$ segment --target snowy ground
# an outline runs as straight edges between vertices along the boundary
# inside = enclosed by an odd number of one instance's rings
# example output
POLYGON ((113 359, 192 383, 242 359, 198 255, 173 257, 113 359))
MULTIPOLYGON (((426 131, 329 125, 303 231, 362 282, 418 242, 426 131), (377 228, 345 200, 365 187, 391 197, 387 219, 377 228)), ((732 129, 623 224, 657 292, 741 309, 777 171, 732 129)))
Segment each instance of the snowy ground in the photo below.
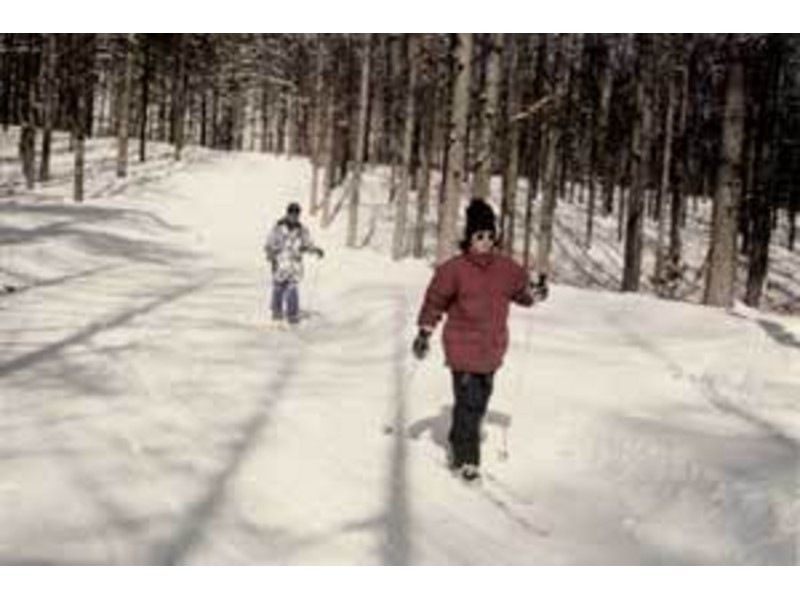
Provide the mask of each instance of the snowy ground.
MULTIPOLYGON (((414 363, 409 350, 419 301, 431 271, 423 261, 390 262, 386 252, 344 249, 344 216, 325 229, 307 218, 326 259, 309 261, 300 299, 310 316, 297 332, 278 331, 264 325, 267 279, 260 251, 264 234, 289 201, 308 197, 308 162, 254 154, 228 155, 193 149, 180 167, 169 163, 166 146, 152 147, 163 154, 120 187, 108 171, 98 171, 84 206, 61 201, 69 182, 56 183, 32 199, 18 190, 0 202, 0 272, 19 289, 0 296, 0 563, 246 564, 796 564, 800 545, 800 415, 800 324, 796 318, 738 308, 731 311, 555 284, 547 304, 511 313, 512 345, 491 402, 483 450, 487 479, 481 488, 462 486, 443 467, 451 390, 437 339, 427 361, 414 363)), ((362 233, 366 235, 377 198, 363 210, 362 233)))

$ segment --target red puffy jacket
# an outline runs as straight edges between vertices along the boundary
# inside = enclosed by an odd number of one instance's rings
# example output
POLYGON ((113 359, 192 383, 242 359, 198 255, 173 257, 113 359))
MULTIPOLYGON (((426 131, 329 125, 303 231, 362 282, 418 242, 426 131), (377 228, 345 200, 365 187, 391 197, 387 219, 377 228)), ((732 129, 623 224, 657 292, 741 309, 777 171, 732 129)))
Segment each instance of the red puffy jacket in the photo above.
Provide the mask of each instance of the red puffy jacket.
POLYGON ((425 298, 418 317, 418 325, 432 330, 446 311, 447 317, 443 332, 443 339, 447 365, 453 370, 480 373, 493 372, 499 368, 508 346, 508 334, 507 321, 510 301, 529 307, 534 302, 529 289, 529 278, 527 272, 510 258, 497 253, 481 254, 467 253, 448 260, 437 268, 425 294, 425 298))

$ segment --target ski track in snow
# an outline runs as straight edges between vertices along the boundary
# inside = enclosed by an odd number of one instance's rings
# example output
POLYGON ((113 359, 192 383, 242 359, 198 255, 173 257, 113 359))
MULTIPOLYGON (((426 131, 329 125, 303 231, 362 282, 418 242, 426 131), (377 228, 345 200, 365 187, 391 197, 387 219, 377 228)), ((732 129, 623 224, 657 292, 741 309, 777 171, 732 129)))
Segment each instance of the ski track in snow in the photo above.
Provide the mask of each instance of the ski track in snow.
MULTIPOLYGON (((16 277, 20 291, 0 297, 0 462, 0 563, 303 564, 790 564, 797 563, 800 375, 796 321, 744 311, 734 313, 636 296, 555 286, 548 302, 531 310, 512 310, 512 343, 489 409, 483 453, 486 478, 478 489, 455 481, 444 465, 451 390, 437 334, 427 361, 415 363, 409 351, 417 308, 431 271, 422 261, 391 262, 374 251, 344 249, 346 209, 325 231, 307 212, 303 216, 327 257, 307 260, 300 302, 310 315, 296 331, 277 330, 266 323, 268 281, 261 248, 266 231, 293 199, 307 205, 310 172, 305 160, 250 154, 200 153, 180 168, 132 182, 78 206, 46 200, 0 204, 3 223, 0 268, 16 277)), ((360 237, 381 238, 383 218, 362 211, 360 237)))

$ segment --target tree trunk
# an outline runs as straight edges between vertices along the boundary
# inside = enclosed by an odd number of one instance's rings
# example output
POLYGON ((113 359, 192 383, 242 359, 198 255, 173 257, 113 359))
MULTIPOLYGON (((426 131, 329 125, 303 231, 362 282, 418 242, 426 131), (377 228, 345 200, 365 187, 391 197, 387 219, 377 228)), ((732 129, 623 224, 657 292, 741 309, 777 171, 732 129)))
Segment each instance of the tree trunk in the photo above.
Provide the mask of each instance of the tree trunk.
POLYGON ((454 35, 446 36, 448 48, 448 60, 440 62, 437 71, 441 84, 437 84, 436 91, 437 102, 441 107, 439 120, 434 132, 434 149, 440 157, 440 180, 436 205, 437 213, 436 219, 437 233, 437 253, 440 241, 447 195, 447 176, 452 138, 451 132, 453 120, 453 101, 456 72, 456 66, 453 58, 458 37, 454 35))
POLYGON ((554 92, 557 109, 551 116, 547 124, 546 141, 547 149, 545 161, 544 184, 544 195, 540 217, 540 228, 538 241, 536 266, 539 273, 547 275, 551 273, 551 255, 553 239, 553 231, 559 181, 557 172, 560 145, 563 132, 563 115, 567 84, 567 72, 569 68, 568 55, 568 50, 570 43, 569 34, 561 34, 557 51, 555 81, 551 88, 554 92))
POLYGON ((35 156, 36 130, 32 120, 32 116, 28 116, 23 122, 21 126, 19 146, 19 151, 21 159, 23 173, 25 180, 27 189, 33 189, 35 180, 35 156))
MULTIPOLYGON (((11 101, 13 82, 11 65, 13 61, 9 52, 0 52, 0 75, 2 75, 2 81, 0 81, 0 85, 4 91, 0 96, 0 120, 2 122, 3 132, 7 131, 11 120, 11 101)), ((0 43, 5 47, 10 44, 14 34, 4 34, 0 33, 0 43)))
POLYGON ((649 41, 643 34, 637 36, 638 61, 636 89, 636 114, 634 118, 631 146, 631 188, 627 206, 628 212, 626 220, 623 277, 621 291, 639 291, 641 271, 644 213, 644 199, 647 180, 651 118, 652 117, 651 102, 645 80, 649 74, 650 63, 648 59, 650 54, 649 41))
MULTIPOLYGON (((596 149, 596 163, 600 173, 604 198, 604 214, 609 215, 613 209, 613 197, 614 181, 612 169, 608 153, 608 142, 609 120, 614 74, 613 48, 607 48, 607 55, 601 78, 600 105, 600 110, 598 118, 598 133, 596 149)), ((587 229, 587 246, 590 246, 592 234, 587 229)), ((594 210, 593 194, 590 195, 591 210, 594 210)))
POLYGON ((519 156, 519 122, 515 117, 519 109, 520 98, 519 81, 519 50, 516 37, 509 35, 506 39, 505 47, 509 50, 508 90, 506 110, 506 157, 502 183, 504 228, 501 232, 503 250, 509 255, 513 257, 516 219, 516 203, 519 156))
POLYGON ((453 77, 450 77, 450 83, 447 95, 448 109, 441 111, 447 115, 441 121, 436 129, 435 136, 439 139, 441 143, 435 145, 441 145, 441 156, 440 181, 437 205, 437 252, 438 250, 438 245, 444 220, 444 212, 447 201, 447 187, 448 179, 446 175, 448 171, 451 145, 452 145, 451 126, 453 77))
POLYGON ((752 165, 751 170, 753 174, 750 180, 750 210, 748 226, 750 230, 750 240, 748 250, 749 261, 744 302, 751 307, 759 307, 765 281, 768 273, 769 257, 769 248, 772 229, 770 225, 771 215, 771 207, 762 171, 766 131, 771 129, 772 111, 766 112, 766 106, 767 94, 762 91, 760 95, 761 103, 760 116, 757 137, 755 141, 751 158, 752 165))
POLYGON ((399 260, 405 255, 407 242, 407 218, 410 183, 410 170, 413 136, 415 124, 415 101, 417 81, 418 43, 417 35, 407 33, 405 37, 406 45, 406 54, 408 69, 408 76, 404 117, 405 125, 403 134, 402 153, 399 194, 397 199, 395 223, 393 239, 392 256, 394 260, 399 260))
POLYGON ((200 92, 200 144, 203 148, 209 145, 208 132, 208 91, 205 85, 200 92))
POLYGON ((109 128, 108 122, 111 120, 107 114, 107 107, 110 97, 109 84, 110 76, 101 68, 98 74, 98 90, 97 94, 98 104, 98 109, 96 129, 96 134, 100 136, 107 132, 109 128))
POLYGON ((23 94, 20 111, 20 128, 19 153, 27 189, 32 189, 35 181, 35 168, 36 124, 34 104, 35 100, 35 95, 33 55, 33 36, 26 35, 26 45, 23 60, 24 65, 22 87, 23 94))
POLYGON ((297 153, 296 144, 296 123, 295 96, 294 91, 290 90, 285 92, 286 104, 285 151, 286 158, 290 158, 297 153))
POLYGON ((172 92, 173 109, 172 113, 173 119, 172 126, 174 133, 175 154, 174 155, 176 161, 180 161, 182 157, 182 153, 184 145, 184 126, 186 107, 186 55, 184 34, 177 34, 177 50, 176 64, 173 81, 172 92))
POLYGON ((329 86, 326 113, 325 158, 326 162, 323 183, 323 193, 322 208, 323 212, 322 221, 327 225, 329 219, 330 201, 335 179, 335 168, 336 160, 335 151, 336 147, 335 142, 335 121, 337 114, 336 106, 337 98, 337 93, 335 84, 331 83, 329 86))
POLYGON ((349 206, 347 243, 347 247, 356 247, 357 243, 358 223, 358 213, 361 176, 366 140, 365 136, 366 126, 367 105, 369 96, 369 83, 371 62, 370 58, 371 34, 366 34, 363 40, 361 77, 358 112, 358 124, 356 141, 357 147, 354 159, 352 189, 349 206))
MULTIPOLYGON (((322 115, 323 109, 324 82, 323 75, 324 61, 322 35, 317 33, 316 40, 315 81, 313 102, 311 162, 312 172, 310 206, 310 215, 314 215, 318 212, 319 174, 322 153, 323 137, 322 115)), ((264 142, 262 137, 262 148, 264 142)))
POLYGON ((567 183, 572 174, 572 147, 573 97, 575 93, 576 79, 573 75, 573 63, 576 47, 580 34, 572 34, 570 42, 566 48, 564 54, 567 65, 564 74, 565 80, 563 100, 564 113, 560 144, 561 148, 558 160, 558 196, 572 203, 573 199, 571 195, 567 196, 567 183))
POLYGON ((260 150, 262 153, 266 153, 270 150, 269 145, 269 137, 270 121, 269 117, 270 111, 269 99, 270 93, 270 85, 268 81, 263 81, 261 88, 261 98, 260 117, 261 121, 260 126, 260 150))
POLYGON ((442 215, 443 219, 437 246, 437 264, 442 263, 456 253, 457 225, 464 174, 463 169, 467 123, 469 108, 469 96, 472 50, 472 33, 457 34, 456 45, 454 52, 455 74, 452 101, 452 135, 447 169, 444 174, 446 182, 446 199, 442 215))
MULTIPOLYGON (((85 144, 82 117, 77 117, 75 127, 75 134, 74 132, 75 144, 74 178, 73 198, 75 202, 81 203, 84 198, 84 166, 85 144)), ((78 100, 79 106, 83 103, 83 99, 78 100)))
MULTIPOLYGON (((401 117, 401 100, 400 95, 393 92, 391 96, 393 100, 389 107, 391 124, 389 142, 391 166, 388 203, 392 204, 396 199, 399 185, 398 181, 402 158, 403 119, 401 117)), ((403 54, 402 50, 403 40, 401 35, 392 36, 390 44, 389 61, 387 65, 386 78, 391 90, 402 89, 402 70, 403 54)))
MULTIPOLYGON (((77 56, 74 61, 78 64, 72 68, 76 71, 72 73, 73 80, 72 84, 73 88, 72 92, 74 96, 72 120, 72 131, 75 142, 74 161, 73 198, 75 202, 82 202, 84 198, 84 156, 85 152, 84 129, 84 108, 83 103, 85 99, 85 95, 82 88, 81 63, 77 56)), ((81 53, 82 49, 77 49, 77 53, 81 53)))
MULTIPOLYGON (((617 238, 618 242, 622 242, 624 238, 625 222, 626 222, 628 207, 630 192, 630 186, 621 184, 619 187, 618 201, 617 230, 617 238)), ((625 168, 628 170, 629 166, 625 168)))
POLYGON ((488 200, 490 196, 490 184, 494 154, 494 142, 497 123, 497 114, 500 86, 502 60, 501 51, 504 45, 504 34, 499 33, 490 34, 486 79, 481 108, 476 129, 477 142, 475 146, 476 155, 474 167, 475 171, 471 196, 488 200))
POLYGON ((118 146, 117 163, 116 173, 118 177, 127 177, 128 155, 129 127, 130 121, 130 98, 132 79, 132 58, 133 34, 127 34, 125 38, 124 63, 124 70, 122 83, 119 100, 118 146))
POLYGON ((139 158, 140 162, 146 162, 146 148, 148 124, 149 90, 151 74, 151 61, 149 45, 147 38, 142 38, 142 50, 144 54, 144 64, 141 82, 140 136, 139 153, 139 158))
POLYGON ((613 183, 610 179, 610 171, 607 154, 608 127, 613 79, 613 73, 611 55, 611 49, 609 48, 600 76, 600 101, 599 112, 596 117, 592 115, 592 121, 595 126, 592 137, 589 163, 589 195, 587 211, 586 238, 585 244, 587 248, 591 247, 596 203, 596 196, 595 173, 599 170, 604 190, 608 187, 613 187, 613 183))
POLYGON ((88 34, 87 37, 85 52, 84 65, 83 85, 84 95, 84 109, 86 113, 83 118, 83 133, 85 138, 92 138, 94 135, 94 106, 95 92, 97 77, 95 73, 96 47, 96 34, 88 34))
MULTIPOLYGON (((529 178, 528 195, 529 203, 536 201, 540 191, 540 176, 543 171, 543 157, 545 153, 545 143, 543 121, 541 115, 530 119, 530 133, 531 153, 529 165, 529 178)), ((539 34, 536 63, 536 73, 534 85, 534 99, 538 101, 543 97, 544 84, 546 76, 546 60, 548 44, 548 34, 539 34)), ((530 237, 530 232, 526 235, 530 237)))
POLYGON ((392 34, 387 36, 382 36, 383 42, 383 63, 384 71, 381 106, 382 107, 381 114, 382 117, 380 153, 382 157, 379 161, 392 164, 394 160, 393 156, 395 119, 394 116, 394 102, 392 86, 392 45, 394 42, 392 34))
POLYGON ((35 182, 35 169, 36 121, 34 104, 35 100, 35 84, 33 57, 33 36, 25 35, 26 44, 22 61, 24 65, 23 73, 21 106, 19 111, 20 127, 19 153, 27 189, 32 189, 35 182))
POLYGON ((661 178, 659 189, 660 207, 658 211, 658 228, 654 277, 659 293, 665 281, 665 264, 666 205, 669 195, 669 188, 672 154, 673 124, 676 99, 676 89, 673 72, 669 72, 667 113, 664 128, 665 132, 661 178))
MULTIPOLYGON (((24 62, 19 53, 15 51, 11 56, 10 61, 11 80, 8 88, 10 97, 9 104, 9 121, 13 124, 20 124, 22 116, 21 113, 21 101, 24 96, 24 62)), ((10 34, 13 48, 22 34, 10 34)))
MULTIPOLYGON (((231 125, 231 143, 230 148, 241 152, 244 148, 245 117, 247 100, 243 83, 236 79, 233 90, 231 125)), ((294 133, 292 128, 287 135, 290 135, 288 143, 293 142, 294 133)), ((287 144, 287 155, 291 156, 293 152, 291 147, 287 144)), ((291 109, 291 94, 289 100, 291 109)))
MULTIPOLYGON (((436 127, 436 102, 429 99, 423 101, 423 108, 420 112, 422 123, 420 144, 422 169, 418 187, 417 210, 413 254, 415 258, 421 258, 424 253, 424 243, 426 223, 429 204, 431 181, 431 171, 433 152, 434 131, 436 127)), ((430 87, 424 97, 429 97, 435 94, 435 83, 430 87)))
MULTIPOLYGON (((174 142, 172 126, 171 108, 168 104, 169 100, 169 85, 166 73, 165 73, 166 67, 162 67, 157 69, 155 101, 158 107, 157 118, 155 123, 156 127, 156 138, 158 141, 172 143, 174 142)), ((163 58, 157 54, 159 67, 162 63, 163 58)))
POLYGON ((688 68, 683 67, 681 71, 681 99, 678 122, 678 140, 674 162, 674 180, 672 192, 670 219, 670 234, 669 263, 671 268, 676 269, 680 268, 682 250, 681 229, 685 224, 686 204, 685 195, 686 191, 688 156, 688 141, 687 120, 689 95, 688 78, 688 68))
POLYGON ((57 60, 56 36, 52 34, 45 34, 44 53, 41 84, 43 92, 42 105, 42 130, 43 128, 41 159, 40 163, 39 180, 43 182, 50 180, 50 164, 52 141, 52 135, 55 98, 55 72, 57 60))
MULTIPOLYGON (((525 195, 525 212, 523 246, 523 267, 528 271, 531 261, 531 247, 533 228, 533 209, 536 198, 540 144, 539 124, 535 119, 530 126, 528 134, 529 136, 530 150, 527 157, 527 176, 528 180, 527 191, 525 195)), ((537 93, 535 97, 539 97, 537 93)))
MULTIPOLYGON (((758 83, 758 123, 756 136, 751 157, 753 174, 750 178, 750 233, 748 272, 744 302, 751 307, 759 307, 769 266, 769 253, 772 230, 771 220, 775 211, 771 205, 771 198, 774 192, 775 174, 773 168, 766 167, 767 163, 774 166, 774 154, 765 161, 765 151, 769 146, 771 154, 775 148, 767 143, 768 138, 776 139, 778 120, 776 116, 779 99, 780 64, 774 59, 769 61, 765 76, 758 83)), ((767 56, 773 55, 775 36, 770 36, 767 56)))
POLYGON ((732 306, 734 297, 736 266, 736 245, 737 211, 741 193, 742 146, 744 122, 743 65, 737 49, 734 45, 731 49, 727 75, 725 105, 723 125, 722 153, 714 200, 715 204, 704 299, 705 304, 720 306, 732 306))

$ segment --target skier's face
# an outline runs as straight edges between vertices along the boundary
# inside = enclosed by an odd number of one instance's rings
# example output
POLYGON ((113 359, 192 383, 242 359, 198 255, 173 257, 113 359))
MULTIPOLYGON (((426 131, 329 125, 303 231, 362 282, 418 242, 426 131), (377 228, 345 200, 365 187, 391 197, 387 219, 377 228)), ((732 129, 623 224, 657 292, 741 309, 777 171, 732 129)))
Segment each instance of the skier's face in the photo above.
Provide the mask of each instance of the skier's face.
POLYGON ((475 253, 482 254, 488 253, 492 250, 494 243, 494 235, 493 231, 486 230, 488 231, 479 231, 472 234, 471 239, 471 251, 475 253))
POLYGON ((287 213, 288 220, 293 223, 298 223, 300 218, 300 214, 299 210, 296 210, 290 209, 287 213))

